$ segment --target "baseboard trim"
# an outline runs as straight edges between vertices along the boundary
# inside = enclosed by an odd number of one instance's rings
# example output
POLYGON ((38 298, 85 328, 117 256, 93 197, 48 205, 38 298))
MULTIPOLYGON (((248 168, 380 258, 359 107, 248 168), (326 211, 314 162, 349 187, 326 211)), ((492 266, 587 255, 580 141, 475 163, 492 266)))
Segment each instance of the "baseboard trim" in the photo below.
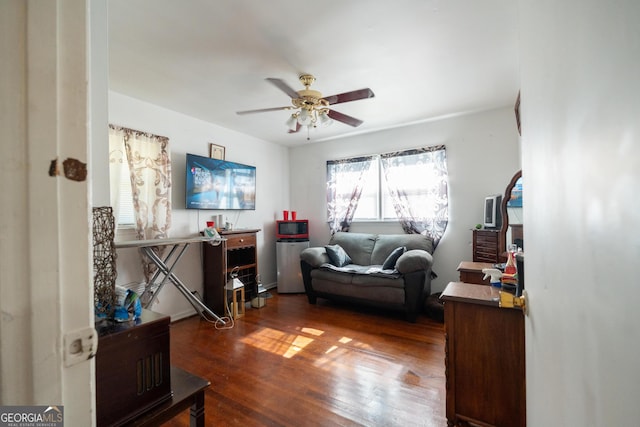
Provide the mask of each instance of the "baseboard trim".
POLYGON ((180 320, 197 315, 197 313, 194 308, 189 310, 186 310, 177 314, 173 315, 171 315, 171 322, 179 321, 180 320))

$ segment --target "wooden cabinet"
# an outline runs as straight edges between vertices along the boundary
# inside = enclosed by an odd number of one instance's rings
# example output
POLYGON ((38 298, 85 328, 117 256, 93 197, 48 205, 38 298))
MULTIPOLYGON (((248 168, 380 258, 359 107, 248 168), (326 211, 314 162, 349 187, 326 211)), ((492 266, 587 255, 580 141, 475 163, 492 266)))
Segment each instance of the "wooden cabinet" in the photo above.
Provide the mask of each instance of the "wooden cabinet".
POLYGON ((499 253, 499 230, 473 230, 473 261, 475 262, 498 263, 500 258, 499 253))
POLYGON ((497 301, 491 301, 491 287, 458 282, 451 282, 440 296, 444 303, 445 326, 446 413, 448 426, 509 426, 518 427, 526 425, 525 363, 524 316, 519 308, 500 308, 497 301))
POLYGON ((96 412, 97 426, 121 425, 133 419, 157 405, 171 398, 170 347, 169 316, 143 309, 140 319, 129 322, 119 322, 108 320, 97 322, 95 327, 98 334, 98 348, 96 356, 96 412))
POLYGON ((257 284, 256 277, 258 273, 257 242, 256 235, 259 229, 250 230, 221 231, 220 235, 224 238, 223 242, 216 247, 205 243, 204 248, 204 303, 218 315, 223 315, 225 311, 226 294, 225 285, 235 268, 239 279, 245 285, 245 296, 249 300, 257 296, 257 284))

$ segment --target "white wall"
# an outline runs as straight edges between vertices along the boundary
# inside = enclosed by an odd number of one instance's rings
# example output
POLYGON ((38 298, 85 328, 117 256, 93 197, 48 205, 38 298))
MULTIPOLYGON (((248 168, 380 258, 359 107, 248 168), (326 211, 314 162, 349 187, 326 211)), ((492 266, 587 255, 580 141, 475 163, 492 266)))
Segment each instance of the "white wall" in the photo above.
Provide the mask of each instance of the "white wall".
MULTIPOLYGON (((310 245, 322 245, 329 241, 330 234, 326 221, 326 160, 442 144, 446 144, 449 179, 450 221, 444 236, 434 254, 434 271, 440 276, 432 282, 432 292, 441 292, 448 282, 458 280, 457 267, 460 261, 472 259, 472 228, 483 219, 483 200, 486 195, 498 193, 503 194, 514 173, 520 169, 520 148, 513 107, 432 121, 394 129, 342 139, 300 146, 291 150, 291 209, 297 210, 300 217, 310 219, 310 245)), ((403 233, 398 222, 375 223, 353 223, 351 231, 358 232, 403 233)))
POLYGON ((638 292, 637 266, 640 259, 640 101, 640 81, 637 76, 640 60, 640 3, 635 0, 602 2, 594 0, 538 1, 521 0, 520 4, 522 105, 524 200, 524 234, 526 242, 526 285, 530 299, 530 315, 525 321, 527 355, 527 420, 529 426, 636 426, 640 417, 640 364, 640 313, 636 299, 638 292))
MULTIPOLYGON (((258 267, 263 283, 268 286, 276 283, 275 234, 274 222, 281 214, 282 209, 288 207, 289 167, 289 157, 287 148, 258 139, 114 92, 109 91, 109 123, 168 137, 170 141, 172 168, 172 220, 171 237, 193 236, 199 233, 213 216, 222 213, 233 223, 235 228, 258 228, 262 230, 257 234, 258 252, 258 267), (225 159, 256 166, 257 170, 256 211, 202 211, 185 209, 185 153, 191 153, 208 156, 210 142, 226 147, 225 159)), ((199 245, 191 245, 176 268, 176 273, 191 289, 203 294, 201 253, 199 245)), ((172 285, 167 284, 158 297, 158 303, 151 308, 158 312, 171 315, 173 320, 193 313, 192 307, 172 285)), ((118 250, 117 268, 118 272, 117 285, 143 281, 143 277, 136 249, 118 250)), ((118 239, 133 238, 131 234, 119 233, 118 239)), ((105 176, 102 184, 108 189, 109 181, 105 176)))

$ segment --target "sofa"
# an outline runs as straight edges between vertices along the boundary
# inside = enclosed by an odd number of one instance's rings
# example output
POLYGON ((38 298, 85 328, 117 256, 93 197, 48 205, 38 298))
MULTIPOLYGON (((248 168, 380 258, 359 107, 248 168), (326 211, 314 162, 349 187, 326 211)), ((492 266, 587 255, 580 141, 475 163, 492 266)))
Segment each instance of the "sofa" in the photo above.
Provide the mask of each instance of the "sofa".
POLYGON ((404 311, 407 321, 415 322, 431 290, 431 280, 436 275, 432 272, 433 256, 433 240, 429 237, 417 234, 378 234, 338 232, 331 237, 329 244, 321 247, 311 247, 302 251, 300 255, 301 271, 306 294, 310 304, 316 304, 317 298, 321 298, 377 307, 385 309, 404 311))

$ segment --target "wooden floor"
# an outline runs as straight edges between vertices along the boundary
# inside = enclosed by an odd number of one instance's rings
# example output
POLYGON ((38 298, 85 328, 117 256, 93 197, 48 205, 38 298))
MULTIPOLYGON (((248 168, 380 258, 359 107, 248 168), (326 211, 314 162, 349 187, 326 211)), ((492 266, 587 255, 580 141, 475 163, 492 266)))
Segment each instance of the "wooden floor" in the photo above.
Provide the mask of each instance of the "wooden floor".
MULTIPOLYGON (((444 326, 421 314, 416 324, 406 323, 401 313, 385 313, 319 300, 317 305, 310 305, 303 294, 277 294, 274 289, 264 308, 247 308, 245 317, 237 320, 232 330, 216 330, 212 324, 194 317, 171 324, 171 363, 211 381, 211 385, 206 392, 206 426, 445 426, 444 326)), ((189 426, 188 410, 164 426, 189 426)))

